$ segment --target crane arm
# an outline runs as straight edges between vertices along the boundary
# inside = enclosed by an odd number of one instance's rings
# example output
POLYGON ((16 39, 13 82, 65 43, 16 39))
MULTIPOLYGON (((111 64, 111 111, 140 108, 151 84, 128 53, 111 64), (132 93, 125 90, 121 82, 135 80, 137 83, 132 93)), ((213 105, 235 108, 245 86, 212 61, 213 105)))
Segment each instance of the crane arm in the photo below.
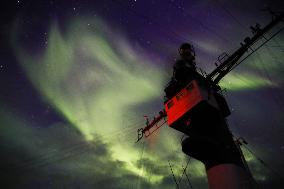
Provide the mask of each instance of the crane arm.
POLYGON ((137 130, 138 136, 137 140, 136 142, 140 141, 143 137, 143 136, 147 137, 149 136, 157 130, 166 123, 166 118, 167 116, 165 110, 161 110, 163 111, 160 111, 158 116, 154 118, 150 123, 147 118, 146 126, 137 130), (165 120, 161 123, 160 122, 161 120, 165 120))
POLYGON ((267 25, 262 29, 260 28, 258 24, 257 25, 253 27, 253 26, 250 27, 254 35, 252 38, 248 37, 246 37, 244 41, 246 43, 241 43, 241 47, 237 50, 223 62, 214 70, 206 77, 211 80, 216 84, 227 74, 232 70, 232 67, 236 65, 239 60, 252 45, 261 38, 262 38, 264 34, 281 21, 283 21, 284 15, 283 11, 279 16, 277 16, 267 25))

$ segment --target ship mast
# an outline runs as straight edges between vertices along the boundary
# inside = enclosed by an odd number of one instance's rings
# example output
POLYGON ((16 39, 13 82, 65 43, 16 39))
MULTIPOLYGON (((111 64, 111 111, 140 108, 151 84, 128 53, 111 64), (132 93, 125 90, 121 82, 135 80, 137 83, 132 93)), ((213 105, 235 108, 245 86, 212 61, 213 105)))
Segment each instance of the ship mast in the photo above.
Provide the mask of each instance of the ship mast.
POLYGON ((227 56, 227 54, 223 55, 220 60, 226 59, 208 75, 207 78, 211 80, 216 84, 218 84, 220 80, 224 77, 234 68, 244 60, 243 58, 241 61, 241 58, 250 48, 252 51, 246 58, 252 54, 258 49, 268 42, 271 39, 284 29, 284 28, 282 28, 278 31, 275 33, 269 38, 268 39, 264 37, 265 32, 266 33, 281 21, 283 21, 284 13, 279 14, 281 15, 274 17, 271 22, 262 29, 261 29, 259 23, 254 26, 250 26, 251 31, 255 35, 252 37, 247 37, 244 39, 244 43, 241 43, 241 47, 234 52, 231 56, 227 56), (261 38, 265 39, 265 42, 264 42, 258 46, 254 51, 251 47, 261 38))
POLYGON ((284 27, 268 37, 264 35, 280 22, 283 21, 284 13, 278 15, 273 14, 273 18, 271 22, 262 29, 259 24, 250 27, 253 37, 246 37, 240 48, 230 55, 225 53, 218 57, 218 63, 216 68, 204 78, 198 73, 185 85, 181 87, 177 82, 171 82, 165 89, 167 99, 164 103, 164 109, 151 121, 147 119, 145 128, 138 129, 138 136, 137 143, 144 137, 148 137, 166 123, 172 128, 177 130, 187 135, 182 144, 182 151, 189 156, 201 161, 205 166, 210 189, 239 189, 243 188, 254 189, 258 187, 251 174, 246 163, 239 145, 240 141, 235 141, 225 118, 231 114, 224 96, 220 92, 219 82, 223 78, 232 70, 274 37, 279 33, 284 30, 284 27), (265 40, 258 43, 261 38, 265 40))

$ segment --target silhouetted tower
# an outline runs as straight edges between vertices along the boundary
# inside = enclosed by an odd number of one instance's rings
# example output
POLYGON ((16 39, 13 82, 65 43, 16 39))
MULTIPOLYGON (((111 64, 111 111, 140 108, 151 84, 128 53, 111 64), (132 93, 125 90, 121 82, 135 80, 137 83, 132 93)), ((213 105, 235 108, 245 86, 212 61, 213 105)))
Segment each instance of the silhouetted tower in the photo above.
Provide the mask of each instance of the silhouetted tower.
POLYGON ((277 32, 267 39, 254 50, 252 47, 256 41, 263 37, 266 32, 283 19, 283 13, 278 16, 274 16, 273 20, 266 26, 262 30, 258 24, 250 27, 254 35, 252 38, 246 37, 240 48, 231 55, 223 54, 218 58, 219 64, 216 69, 206 76, 200 74, 196 71, 195 60, 195 53, 193 47, 189 44, 183 44, 179 50, 181 57, 175 64, 173 77, 165 89, 164 111, 160 111, 159 116, 151 122, 148 121, 145 128, 138 129, 138 141, 144 136, 148 136, 152 133, 151 128, 155 128, 154 131, 161 127, 166 122, 165 118, 167 117, 167 122, 169 126, 187 135, 187 136, 182 142, 182 151, 186 154, 200 161, 205 165, 210 189, 251 189, 258 188, 253 178, 244 159, 239 145, 235 142, 227 124, 226 117, 230 115, 230 110, 218 84, 220 80, 247 57, 241 59, 250 48, 251 52, 248 56, 252 54, 259 48, 280 32, 277 32), (158 125, 161 119, 165 119, 163 123, 158 125))
MULTIPOLYGON (((255 188, 255 183, 248 171, 239 149, 236 145, 230 132, 225 118, 231 114, 223 94, 219 93, 220 88, 210 80, 202 76, 192 67, 187 67, 185 62, 181 63, 180 61, 189 61, 182 58, 176 62, 181 65, 179 70, 174 70, 174 76, 172 80, 165 89, 166 96, 165 107, 165 111, 168 118, 168 122, 169 126, 188 135, 182 142, 182 149, 184 153, 204 163, 207 173, 210 189, 228 189, 255 188)), ((188 49, 188 54, 194 54, 193 49, 192 52, 188 49)), ((181 48, 186 45, 182 44, 181 48)), ((186 64, 194 64, 190 62, 186 64)))

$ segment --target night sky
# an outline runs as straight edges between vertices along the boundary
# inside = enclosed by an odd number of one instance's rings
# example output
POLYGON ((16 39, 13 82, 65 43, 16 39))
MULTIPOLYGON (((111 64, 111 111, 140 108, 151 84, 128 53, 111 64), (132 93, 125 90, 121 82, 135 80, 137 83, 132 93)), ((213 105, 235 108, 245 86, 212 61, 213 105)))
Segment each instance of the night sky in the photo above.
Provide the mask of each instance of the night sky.
MULTIPOLYGON (((0 189, 47 189, 59 188, 82 189, 98 188, 103 189, 121 189, 176 188, 168 162, 172 164, 174 174, 180 180, 180 188, 191 188, 185 176, 180 177, 188 159, 182 152, 180 142, 182 133, 165 126, 149 138, 136 143, 137 129, 145 126, 144 116, 154 117, 163 107, 164 88, 172 76, 172 67, 178 55, 177 49, 182 42, 190 42, 195 48, 197 66, 209 73, 215 68, 214 63, 222 52, 231 54, 238 48, 245 37, 252 36, 249 26, 259 23, 262 27, 271 21, 271 14, 261 10, 269 7, 276 12, 284 11, 284 2, 279 0, 226 1, 222 0, 107 0, 103 1, 81 0, 13 0, 1 3, 0 22, 1 30, 0 49, 0 189)), ((226 95, 232 114, 228 119, 231 130, 235 136, 245 138, 248 144, 243 150, 254 177, 261 188, 283 188, 284 182, 284 32, 282 31, 225 77, 220 84, 226 91, 226 95)), ((192 158, 186 171, 193 188, 204 189, 208 188, 204 166, 192 158)), ((264 37, 268 37, 284 26, 283 22, 276 26, 264 37)))

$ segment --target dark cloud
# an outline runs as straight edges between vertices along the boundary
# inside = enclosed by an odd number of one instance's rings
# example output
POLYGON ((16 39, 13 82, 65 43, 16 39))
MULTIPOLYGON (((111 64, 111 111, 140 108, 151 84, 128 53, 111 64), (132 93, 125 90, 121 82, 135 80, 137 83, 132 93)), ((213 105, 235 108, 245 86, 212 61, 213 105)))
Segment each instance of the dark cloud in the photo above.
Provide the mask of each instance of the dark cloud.
POLYGON ((45 129, 45 131, 39 130, 19 118, 17 120, 10 115, 1 111, 1 135, 0 139, 1 147, 1 160, 0 164, 1 170, 0 174, 1 180, 0 184, 1 188, 28 188, 100 188, 131 188, 137 184, 137 180, 140 179, 141 186, 146 187, 150 186, 145 180, 141 179, 125 168, 126 164, 125 162, 114 160, 110 151, 110 146, 102 141, 99 137, 92 141, 86 141, 72 126, 61 123, 57 124, 45 129))
MULTIPOLYGON (((175 186, 167 161, 156 161, 146 157, 142 158, 136 162, 136 166, 142 170, 140 177, 127 169, 127 162, 119 161, 112 158, 111 148, 110 144, 103 142, 98 135, 93 141, 85 141, 84 137, 73 127, 65 123, 58 123, 39 131, 33 124, 27 122, 19 116, 17 119, 9 113, 1 111, 1 125, 5 125, 0 129, 1 155, 1 160, 0 164, 1 170, 0 175, 1 179, 0 186, 6 188, 17 189, 66 188, 77 189, 99 188, 103 189, 112 188, 116 189, 135 188, 171 188, 175 186), (152 182, 155 176, 161 177, 161 181, 152 182)), ((186 185, 187 181, 184 176, 181 181, 181 185, 186 185)), ((172 155, 167 158, 180 159, 172 155)), ((176 169, 177 165, 173 164, 176 169)), ((180 177, 179 173, 176 177, 180 177)))
MULTIPOLYGON (((34 89, 19 66, 11 48, 10 39, 14 26, 15 21, 20 21, 21 27, 19 42, 23 43, 27 52, 38 52, 46 48, 46 40, 50 27, 50 23, 56 20, 60 31, 65 34, 69 24, 74 18, 87 16, 93 18, 100 16, 114 28, 122 29, 134 47, 129 54, 147 49, 151 55, 159 57, 165 64, 166 69, 160 67, 161 72, 167 72, 170 79, 173 59, 176 55, 176 49, 182 41, 191 41, 196 47, 198 65, 207 70, 212 70, 214 60, 218 57, 218 53, 227 50, 231 53, 245 36, 251 36, 248 26, 258 22, 263 26, 271 19, 270 15, 259 11, 267 5, 277 11, 284 9, 283 0, 239 1, 134 1, 130 2, 118 1, 92 1, 88 0, 78 1, 9 1, 10 6, 1 11, 1 27, 0 42, 1 49, 0 86, 0 188, 22 189, 61 188, 79 189, 86 188, 115 188, 119 189, 136 188, 175 188, 174 181, 167 163, 168 159, 172 162, 176 177, 180 178, 181 164, 185 165, 186 157, 182 154, 179 142, 179 134, 169 128, 163 128, 156 140, 144 148, 148 149, 153 148, 152 152, 145 152, 146 156, 133 163, 139 168, 140 173, 130 171, 127 167, 131 162, 119 161, 112 156, 111 145, 97 135, 93 141, 86 141, 80 132, 72 125, 65 122, 65 118, 51 108, 46 111, 46 103, 42 102, 43 97, 34 89), (161 176, 161 180, 154 182, 156 175, 161 176)), ((283 184, 283 135, 283 82, 283 31, 244 63, 235 70, 237 74, 245 74, 262 77, 274 85, 269 87, 262 85, 254 90, 250 84, 254 82, 236 80, 249 88, 241 88, 237 91, 229 92, 228 99, 230 106, 235 109, 229 119, 231 128, 235 134, 244 136, 254 148, 256 153, 265 160, 266 166, 253 157, 246 155, 253 174, 263 188, 281 188, 283 184)), ((155 98, 143 104, 132 104, 127 107, 133 114, 122 114, 135 130, 126 136, 124 131, 119 130, 119 134, 110 132, 110 140, 122 140, 127 144, 134 142, 136 136, 136 127, 142 127, 144 122, 142 115, 147 111, 151 115, 162 108, 162 90, 161 99, 155 98), (130 122, 130 116, 134 121, 130 122)), ((188 175, 194 188, 208 188, 204 166, 193 161, 188 168, 188 175)), ((145 65, 146 69, 136 70, 132 68, 133 64, 125 59, 121 62, 121 66, 129 67, 129 72, 140 73, 150 69, 145 65)), ((183 176, 180 187, 189 188, 187 179, 183 176)), ((97 29, 93 26, 85 20, 89 32, 97 29)), ((112 36, 106 40, 116 44, 116 39, 112 36)), ((78 70, 76 66, 69 78, 74 77, 78 70)), ((119 46, 114 46, 116 52, 121 52, 119 46)), ((86 90, 92 89, 96 84, 92 83, 86 90)), ((77 66, 83 66, 83 61, 93 61, 84 59, 77 66)), ((74 90, 82 95, 79 89, 74 86, 74 90)), ((80 30, 77 35, 85 35, 80 30)), ((100 72, 106 71, 102 68, 100 72)), ((80 78, 86 76, 82 74, 80 78)))

